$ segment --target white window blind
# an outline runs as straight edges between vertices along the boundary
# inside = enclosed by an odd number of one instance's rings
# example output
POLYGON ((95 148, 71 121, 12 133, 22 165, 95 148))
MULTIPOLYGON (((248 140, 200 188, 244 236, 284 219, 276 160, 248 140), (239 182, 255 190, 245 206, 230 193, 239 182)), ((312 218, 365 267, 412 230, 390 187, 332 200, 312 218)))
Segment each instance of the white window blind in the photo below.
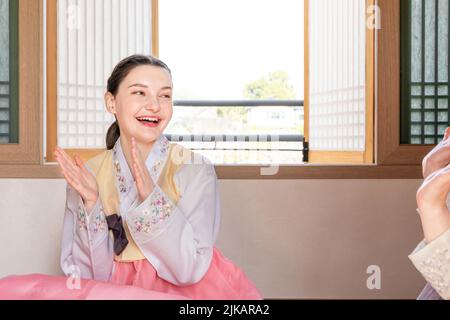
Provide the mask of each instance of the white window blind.
POLYGON ((309 110, 310 120, 310 127, 309 138, 311 151, 365 151, 365 75, 366 5, 366 0, 311 0, 309 4, 309 36, 310 102, 309 110))
POLYGON ((106 82, 115 65, 122 59, 132 54, 151 54, 152 50, 151 45, 151 0, 58 0, 58 46, 57 55, 58 91, 57 95, 58 103, 58 146, 65 148, 104 148, 107 129, 114 120, 113 116, 106 111, 103 98, 106 88, 106 82))

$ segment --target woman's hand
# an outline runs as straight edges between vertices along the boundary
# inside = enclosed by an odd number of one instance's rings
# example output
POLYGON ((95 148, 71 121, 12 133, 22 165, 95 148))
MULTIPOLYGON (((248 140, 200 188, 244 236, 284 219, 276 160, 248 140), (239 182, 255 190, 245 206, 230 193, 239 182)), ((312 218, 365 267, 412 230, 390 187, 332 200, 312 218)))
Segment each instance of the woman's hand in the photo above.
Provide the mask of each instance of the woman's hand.
POLYGON ((446 203, 447 196, 450 191, 450 164, 445 167, 438 170, 429 175, 423 182, 417 192, 416 197, 419 210, 425 209, 429 209, 443 208, 443 207, 447 208, 446 203))
POLYGON ((97 182, 95 176, 88 171, 80 157, 76 154, 74 162, 65 151, 58 147, 57 146, 54 152, 56 159, 62 169, 62 173, 67 181, 80 195, 85 205, 87 212, 89 213, 97 201, 99 195, 97 182))
POLYGON ((450 213, 446 204, 447 196, 450 191, 450 165, 449 165, 434 172, 427 177, 417 192, 416 197, 417 203, 425 238, 428 243, 432 241, 450 228, 450 213))
POLYGON ((450 214, 446 202, 450 187, 450 127, 448 127, 445 132, 443 140, 432 150, 424 158, 422 164, 424 180, 416 195, 416 199, 424 233, 425 239, 429 242, 436 238, 450 227, 450 214))
POLYGON ((135 137, 131 137, 131 152, 133 164, 132 167, 132 172, 135 179, 138 192, 139 199, 141 203, 153 192, 154 187, 154 183, 152 179, 141 154, 137 147, 135 137))
POLYGON ((450 127, 448 127, 445 132, 443 141, 440 143, 425 156, 422 162, 423 173, 423 177, 426 179, 429 175, 438 170, 450 164, 450 142, 448 139, 450 135, 450 127))

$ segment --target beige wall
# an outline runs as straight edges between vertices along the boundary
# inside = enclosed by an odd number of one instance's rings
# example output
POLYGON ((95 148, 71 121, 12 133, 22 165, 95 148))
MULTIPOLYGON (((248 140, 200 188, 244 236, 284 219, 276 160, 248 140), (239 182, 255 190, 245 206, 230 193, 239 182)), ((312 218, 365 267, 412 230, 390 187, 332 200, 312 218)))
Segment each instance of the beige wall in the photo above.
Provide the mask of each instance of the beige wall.
MULTIPOLYGON (((265 298, 415 298, 424 284, 424 281, 406 257, 422 238, 419 220, 415 210, 415 191, 420 184, 420 180, 292 180, 242 181, 222 180, 220 184, 222 201, 222 225, 218 246, 224 254, 241 267, 260 289, 265 298), (381 269, 381 290, 370 290, 366 288, 367 270, 368 265, 378 265, 381 269)), ((0 277, 12 274, 42 273, 59 274, 59 240, 65 201, 65 181, 60 179, 0 179, 0 277)))

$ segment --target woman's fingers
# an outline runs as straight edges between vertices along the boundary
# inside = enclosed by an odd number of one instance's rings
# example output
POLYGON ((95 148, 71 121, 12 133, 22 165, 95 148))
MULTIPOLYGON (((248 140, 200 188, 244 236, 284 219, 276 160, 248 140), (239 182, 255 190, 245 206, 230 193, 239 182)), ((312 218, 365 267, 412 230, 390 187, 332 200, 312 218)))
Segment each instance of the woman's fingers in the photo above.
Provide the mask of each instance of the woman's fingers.
POLYGON ((66 167, 73 172, 76 173, 78 169, 76 164, 74 162, 63 150, 58 147, 57 148, 58 153, 60 156, 60 158, 62 162, 65 166, 66 167))
POLYGON ((444 198, 446 198, 450 190, 450 165, 448 165, 443 168, 437 170, 429 175, 424 181, 418 191, 416 196, 417 200, 419 206, 431 206, 440 205, 444 198))
POLYGON ((450 146, 448 145, 443 145, 437 150, 436 151, 434 155, 433 153, 434 161, 437 162, 442 163, 441 166, 441 168, 449 163, 450 163, 450 146))
POLYGON ((66 171, 62 171, 62 173, 66 179, 69 184, 76 189, 77 189, 76 187, 76 183, 73 177, 73 175, 66 171))
POLYGON ((447 136, 447 140, 445 138, 434 148, 425 156, 422 162, 423 170, 423 174, 424 178, 428 177, 432 173, 444 167, 450 163, 450 141, 448 137, 450 137, 450 128, 448 128, 445 133, 447 136))
POLYGON ((76 165, 81 169, 84 171, 85 168, 83 162, 79 156, 77 155, 74 156, 74 157, 76 165))
POLYGON ((444 134, 444 140, 447 140, 449 138, 450 134, 450 127, 447 127, 444 134))
POLYGON ((78 176, 80 174, 76 167, 66 159, 64 157, 60 156, 61 163, 62 163, 65 170, 71 173, 75 176, 78 176))
POLYGON ((136 182, 139 186, 142 181, 142 179, 139 169, 137 167, 137 165, 134 161, 133 164, 133 169, 135 173, 135 176, 136 182))
POLYGON ((59 150, 55 152, 56 158, 56 159, 60 165, 62 170, 62 172, 67 181, 78 191, 80 183, 80 172, 74 168, 73 164, 71 165, 70 161, 68 161, 66 157, 63 156, 62 152, 59 150))
POLYGON ((76 169, 76 163, 74 161, 64 150, 60 149, 59 148, 59 152, 63 159, 64 161, 65 159, 66 164, 69 165, 72 169, 76 169))
POLYGON ((71 173, 66 171, 62 171, 63 174, 68 183, 78 192, 80 193, 80 185, 79 180, 75 177, 71 173))
POLYGON ((65 170, 68 171, 69 169, 66 163, 66 161, 60 153, 55 151, 55 156, 57 161, 61 168, 61 170, 65 170))
POLYGON ((138 156, 138 151, 134 137, 132 137, 132 148, 131 148, 134 167, 135 167, 136 175, 140 177, 138 178, 142 178, 142 174, 143 174, 140 160, 138 156))
POLYGON ((75 159, 73 162, 67 155, 67 153, 65 157, 62 153, 61 150, 55 152, 56 159, 60 165, 62 173, 68 184, 74 189, 78 192, 83 199, 94 199, 94 194, 98 194, 98 189, 96 180, 94 176, 88 170, 84 165, 84 163, 81 158, 77 155, 75 155, 75 159))
POLYGON ((431 174, 425 179, 424 184, 432 186, 435 188, 439 188, 447 186, 450 186, 450 165, 447 165, 447 166, 438 170, 437 170, 431 174))
POLYGON ((79 175, 70 170, 71 169, 64 168, 63 171, 65 174, 69 176, 74 183, 79 183, 80 179, 79 175))
POLYGON ((135 147, 135 142, 133 136, 131 139, 131 148, 132 164, 132 168, 134 176, 135 179, 138 184, 139 174, 138 169, 136 165, 135 147))
POLYGON ((80 155, 75 155, 75 161, 78 167, 80 168, 81 172, 88 176, 92 174, 87 170, 83 161, 79 156, 80 155))

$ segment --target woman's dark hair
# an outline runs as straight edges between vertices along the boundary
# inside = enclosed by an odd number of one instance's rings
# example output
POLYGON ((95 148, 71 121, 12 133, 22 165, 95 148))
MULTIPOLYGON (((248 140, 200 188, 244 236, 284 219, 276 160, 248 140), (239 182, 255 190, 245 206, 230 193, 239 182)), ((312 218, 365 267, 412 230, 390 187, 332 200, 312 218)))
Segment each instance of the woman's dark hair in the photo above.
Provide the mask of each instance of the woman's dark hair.
MULTIPOLYGON (((122 60, 116 65, 109 78, 107 82, 107 91, 111 93, 115 97, 117 93, 121 83, 132 70, 137 67, 144 65, 148 65, 157 66, 162 68, 168 71, 171 76, 171 72, 169 68, 165 63, 158 59, 152 56, 140 55, 132 55, 122 60)), ((109 128, 106 135, 106 146, 108 150, 112 149, 120 135, 120 130, 116 117, 116 120, 109 128)))

